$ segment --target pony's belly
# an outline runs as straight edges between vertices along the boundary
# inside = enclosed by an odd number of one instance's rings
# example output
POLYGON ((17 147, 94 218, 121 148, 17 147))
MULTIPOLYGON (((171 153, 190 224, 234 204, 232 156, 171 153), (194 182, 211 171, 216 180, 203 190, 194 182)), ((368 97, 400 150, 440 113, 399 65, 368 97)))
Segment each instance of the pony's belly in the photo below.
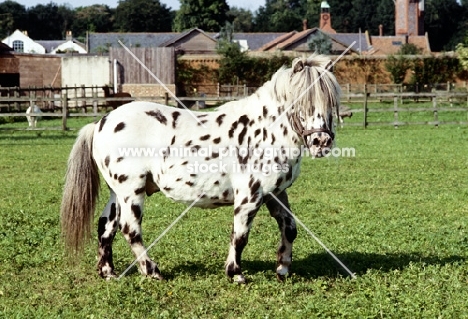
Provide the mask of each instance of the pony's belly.
POLYGON ((213 208, 226 205, 231 205, 234 201, 234 194, 232 186, 226 175, 216 174, 182 174, 179 171, 173 170, 161 175, 158 184, 161 192, 167 197, 174 201, 189 205, 193 204, 194 206, 208 208, 213 208))

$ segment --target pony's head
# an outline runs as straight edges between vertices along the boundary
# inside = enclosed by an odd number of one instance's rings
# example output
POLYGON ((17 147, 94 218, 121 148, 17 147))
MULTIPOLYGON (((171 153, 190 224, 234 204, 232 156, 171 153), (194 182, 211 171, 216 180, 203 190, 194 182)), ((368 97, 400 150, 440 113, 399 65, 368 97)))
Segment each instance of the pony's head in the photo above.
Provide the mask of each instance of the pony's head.
POLYGON ((281 93, 286 101, 287 112, 293 129, 302 139, 304 146, 308 147, 312 156, 317 157, 321 157, 327 154, 331 149, 335 135, 335 127, 333 124, 334 115, 338 116, 338 110, 340 99, 341 89, 335 77, 330 69, 332 65, 330 60, 327 57, 318 55, 313 55, 308 58, 296 58, 292 63, 292 67, 278 72, 278 78, 283 83, 281 93))

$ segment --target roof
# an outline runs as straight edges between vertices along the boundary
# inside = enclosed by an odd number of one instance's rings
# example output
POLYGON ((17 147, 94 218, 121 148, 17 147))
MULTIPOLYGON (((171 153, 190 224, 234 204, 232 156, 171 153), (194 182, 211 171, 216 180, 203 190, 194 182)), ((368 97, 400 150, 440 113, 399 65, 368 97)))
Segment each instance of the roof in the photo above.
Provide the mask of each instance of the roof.
POLYGON ((0 42, 0 52, 6 52, 13 51, 13 49, 9 46, 6 44, 2 42, 0 42))
MULTIPOLYGON (((199 32, 216 41, 219 39, 219 33, 211 33, 195 28, 181 33, 176 32, 166 33, 90 33, 88 38, 89 44, 89 51, 92 52, 100 47, 119 47, 118 39, 128 46, 149 47, 164 46, 168 46, 191 34, 194 32, 199 32)), ((254 51, 258 49, 267 43, 272 41, 277 38, 286 34, 285 32, 279 32, 277 33, 233 33, 233 40, 246 40, 248 45, 249 50, 254 51)))
POLYGON ((366 52, 370 50, 370 43, 368 43, 365 33, 327 33, 330 37, 340 44, 344 45, 346 49, 349 47, 355 51, 360 52, 366 52))
POLYGON ((71 39, 73 40, 40 40, 34 41, 41 45, 46 49, 46 53, 50 53, 56 49, 60 46, 70 41, 84 49, 85 49, 85 44, 82 43, 75 39, 71 39))
POLYGON ((254 51, 258 50, 260 48, 266 44, 281 36, 283 36, 288 33, 282 32, 280 33, 233 33, 233 39, 236 40, 247 40, 249 50, 254 51))
POLYGON ((332 51, 339 52, 343 52, 349 47, 351 51, 358 52, 359 48, 359 39, 361 40, 361 44, 364 51, 368 49, 368 43, 364 34, 334 34, 326 33, 319 29, 315 27, 313 28, 304 30, 300 32, 294 31, 281 36, 268 43, 261 47, 258 51, 273 51, 278 49, 283 50, 287 50, 307 38, 311 35, 316 33, 321 32, 327 35, 331 38, 332 42, 332 51), (357 42, 353 44, 354 40, 357 42))
POLYGON ((297 31, 293 31, 288 33, 287 33, 278 37, 271 41, 265 44, 260 48, 259 47, 258 51, 268 51, 274 49, 276 49, 278 45, 284 41, 285 41, 293 36, 297 33, 297 31))
POLYGON ((278 49, 287 49, 288 47, 301 40, 308 37, 310 35, 315 33, 319 31, 319 29, 315 27, 313 28, 304 30, 295 34, 291 37, 287 39, 282 43, 278 45, 278 49))
POLYGON ((202 30, 197 28, 193 28, 193 29, 188 30, 181 33, 174 33, 174 36, 166 41, 158 45, 158 46, 163 47, 170 46, 184 38, 185 38, 195 33, 198 33, 203 35, 214 42, 217 42, 214 38, 206 33, 202 30))
POLYGON ((381 55, 395 54, 399 51, 402 45, 407 43, 411 43, 415 45, 422 50, 422 54, 427 54, 431 52, 428 39, 427 34, 424 36, 403 36, 405 35, 397 36, 371 36, 370 38, 372 45, 373 50, 372 54, 383 54, 381 55))
POLYGON ((119 40, 127 46, 132 47, 156 47, 170 40, 175 36, 181 33, 175 33, 169 32, 171 33, 90 33, 88 38, 89 48, 89 52, 91 53, 99 47, 103 48, 112 47, 120 47, 119 40))

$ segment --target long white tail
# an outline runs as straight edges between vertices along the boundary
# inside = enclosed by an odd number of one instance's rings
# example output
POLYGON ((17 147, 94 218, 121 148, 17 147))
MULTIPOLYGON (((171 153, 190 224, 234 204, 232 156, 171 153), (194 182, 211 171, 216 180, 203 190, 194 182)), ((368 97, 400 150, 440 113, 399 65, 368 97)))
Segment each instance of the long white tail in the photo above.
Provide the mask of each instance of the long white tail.
POLYGON ((61 221, 62 235, 67 249, 75 255, 82 251, 85 240, 90 239, 91 229, 95 208, 96 200, 99 193, 100 182, 98 169, 92 155, 92 147, 95 124, 89 124, 81 129, 69 157, 65 183, 61 207, 61 221))

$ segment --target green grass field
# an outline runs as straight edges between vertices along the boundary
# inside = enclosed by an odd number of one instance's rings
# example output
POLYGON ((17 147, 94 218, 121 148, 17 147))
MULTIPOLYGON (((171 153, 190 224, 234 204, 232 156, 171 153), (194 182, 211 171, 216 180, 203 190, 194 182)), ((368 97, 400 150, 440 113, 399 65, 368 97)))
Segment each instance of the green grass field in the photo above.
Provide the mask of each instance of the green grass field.
MULTIPOLYGON (((232 222, 232 207, 210 210, 193 209, 150 251, 167 280, 163 282, 142 278, 134 268, 119 281, 103 281, 96 273, 97 240, 90 242, 82 259, 76 266, 67 263, 60 239, 59 210, 67 158, 77 132, 47 131, 41 132, 0 131, 0 318, 350 318, 467 318, 468 282, 468 126, 445 126, 437 128, 428 126, 382 127, 346 127, 338 130, 337 147, 354 147, 357 156, 350 158, 304 159, 300 179, 288 190, 292 210, 358 277, 352 280, 300 226, 294 248, 293 274, 283 284, 275 280, 275 253, 279 238, 276 223, 264 208, 257 214, 242 264, 250 284, 240 285, 230 283, 223 274, 232 222)), ((173 203, 158 193, 147 199, 143 225, 145 242, 150 244, 186 207, 173 203)), ((114 246, 114 260, 117 272, 122 272, 134 259, 122 236, 117 234, 114 246)), ((69 126, 77 129, 92 119, 70 119, 69 126)), ((40 122, 39 126, 61 127, 59 119, 40 122)), ((107 199, 105 185, 98 205, 102 209, 107 199)), ((24 127, 25 123, 12 123, 4 127, 24 127)))

